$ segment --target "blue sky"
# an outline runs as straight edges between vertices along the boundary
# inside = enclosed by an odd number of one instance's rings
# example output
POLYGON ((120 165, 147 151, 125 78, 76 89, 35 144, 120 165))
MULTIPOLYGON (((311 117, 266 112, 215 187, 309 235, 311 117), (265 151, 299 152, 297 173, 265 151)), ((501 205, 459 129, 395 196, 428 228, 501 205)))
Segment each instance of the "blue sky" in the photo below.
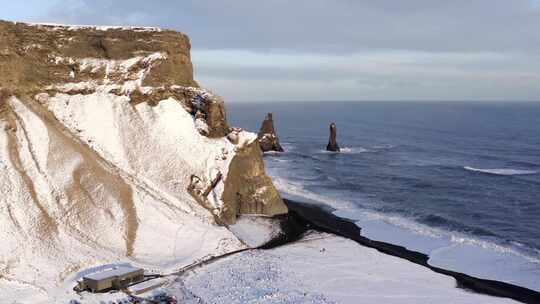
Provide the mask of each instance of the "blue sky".
POLYGON ((160 26, 185 32, 191 37, 193 48, 192 55, 197 79, 202 85, 216 91, 230 101, 307 100, 519 100, 540 101, 540 1, 520 0, 462 0, 446 1, 424 0, 397 1, 391 0, 368 1, 358 0, 269 0, 265 1, 237 0, 214 1, 210 0, 161 1, 129 0, 108 1, 104 0, 9 1, 1 0, 0 18, 21 21, 85 24, 137 25, 160 26))

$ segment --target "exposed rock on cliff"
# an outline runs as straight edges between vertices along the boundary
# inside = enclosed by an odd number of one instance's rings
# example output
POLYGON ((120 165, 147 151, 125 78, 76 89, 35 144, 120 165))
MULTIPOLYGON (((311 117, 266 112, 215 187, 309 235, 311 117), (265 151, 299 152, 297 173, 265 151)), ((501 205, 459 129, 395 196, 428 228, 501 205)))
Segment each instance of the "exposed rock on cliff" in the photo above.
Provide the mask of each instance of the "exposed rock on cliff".
MULTIPOLYGON (((250 151, 257 148, 255 134, 237 130, 233 133, 227 123, 223 99, 199 87, 193 79, 189 40, 184 34, 152 28, 119 28, 30 25, 0 21, 0 240, 0 293, 14 287, 30 290, 50 302, 48 291, 83 268, 122 259, 155 269, 166 270, 246 247, 244 242, 227 229, 215 224, 234 224, 237 214, 254 213, 269 216, 287 211, 271 181, 265 174, 261 156, 250 151)), ((41 302, 33 298, 29 302, 41 302)))
POLYGON ((231 162, 222 198, 225 204, 222 218, 226 224, 230 224, 234 223, 237 215, 245 214, 270 216, 287 213, 287 208, 276 189, 272 185, 271 179, 266 175, 260 147, 257 140, 253 137, 238 145, 235 156, 231 162))
POLYGON ((332 122, 330 125, 329 130, 330 130, 329 141, 326 148, 327 151, 338 152, 340 152, 340 148, 336 140, 337 135, 336 124, 332 122))
POLYGON ((190 41, 186 35, 172 31, 149 28, 87 27, 44 25, 33 25, 0 21, 0 66, 2 71, 0 82, 4 88, 12 89, 17 93, 40 91, 48 85, 104 79, 118 83, 124 80, 137 80, 133 73, 125 73, 136 69, 140 71, 151 65, 153 61, 162 61, 146 72, 139 86, 166 87, 173 85, 198 86, 193 79, 193 72, 190 56, 190 41), (118 68, 111 72, 110 67, 118 68), (123 60, 130 60, 122 65, 123 60))
POLYGON ((258 136, 259 143, 261 148, 263 152, 272 151, 282 152, 284 151, 279 142, 274 126, 272 113, 268 113, 263 122, 259 131, 258 136))

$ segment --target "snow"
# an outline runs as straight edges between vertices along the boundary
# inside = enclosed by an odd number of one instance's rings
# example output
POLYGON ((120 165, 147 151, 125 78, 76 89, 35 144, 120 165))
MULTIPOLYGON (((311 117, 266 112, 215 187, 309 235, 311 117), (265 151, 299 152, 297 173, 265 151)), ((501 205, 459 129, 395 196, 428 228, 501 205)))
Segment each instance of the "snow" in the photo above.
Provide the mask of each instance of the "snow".
POLYGON ((165 278, 156 278, 158 279, 154 279, 143 282, 129 287, 129 291, 135 294, 139 294, 143 292, 144 290, 156 288, 161 286, 167 283, 169 281, 165 278))
POLYGON ((260 246, 268 242, 273 238, 278 236, 281 230, 279 220, 271 218, 266 218, 255 216, 243 215, 237 218, 237 222, 233 225, 230 225, 229 228, 235 235, 247 245, 252 248, 260 246))
MULTIPOLYGON (((143 102, 133 107, 127 97, 101 93, 84 95, 75 95, 59 94, 50 98, 48 107, 60 121, 103 157, 111 161, 121 169, 155 186, 156 190, 180 200, 193 201, 186 191, 193 173, 208 183, 214 178, 216 170, 226 176, 230 162, 234 153, 234 145, 224 138, 210 139, 200 134, 192 117, 182 106, 180 102, 171 98, 162 101, 153 107, 143 102), (224 151, 230 156, 223 157, 224 151)), ((223 190, 223 181, 215 190, 215 195, 211 195, 211 202, 217 207, 221 206, 220 198, 223 190)))
POLYGON ((23 23, 30 26, 34 26, 40 28, 44 28, 50 30, 66 30, 70 31, 85 30, 96 30, 100 31, 117 30, 123 30, 141 32, 159 32, 164 31, 160 28, 156 27, 126 26, 107 26, 85 25, 70 25, 55 23, 23 23))
POLYGON ((197 118, 195 121, 195 126, 197 130, 200 134, 209 134, 209 128, 205 120, 201 118, 197 118))
MULTIPOLYGON (((143 87, 142 84, 147 75, 157 62, 167 59, 167 54, 160 52, 156 52, 143 56, 138 56, 123 60, 114 60, 99 58, 88 58, 76 59, 69 57, 62 57, 56 56, 50 59, 56 64, 78 64, 79 72, 89 72, 93 74, 97 73, 102 70, 106 72, 102 81, 71 82, 53 85, 46 88, 49 90, 57 90, 61 92, 68 93, 76 91, 89 90, 105 92, 109 92, 115 89, 120 89, 120 92, 128 95, 139 88, 142 92, 151 92, 153 88, 149 87, 143 87), (140 64, 141 68, 135 68, 140 64), (112 76, 116 76, 114 80, 112 76)), ((71 71, 68 77, 75 78, 75 72, 71 71)))
POLYGON ((206 176, 217 167, 225 174, 230 159, 216 161, 215 157, 226 147, 233 156, 233 146, 225 139, 207 139, 196 132, 193 119, 176 100, 165 100, 154 108, 144 104, 132 107, 127 98, 109 94, 97 93, 89 96, 59 94, 53 97, 40 95, 40 100, 46 100, 58 120, 51 119, 51 114, 36 103, 31 107, 16 98, 11 98, 8 103, 17 125, 15 131, 10 131, 5 120, 0 122, 0 227, 0 274, 0 291, 32 303, 66 302, 75 297, 72 289, 76 281, 74 273, 87 268, 109 263, 131 263, 135 266, 164 273, 174 271, 184 266, 245 247, 228 229, 214 225, 212 216, 195 202, 185 191, 191 172, 206 176))
MULTIPOLYGON (((477 304, 516 303, 512 300, 481 295, 456 288, 456 283, 453 278, 438 274, 428 269, 401 259, 383 254, 373 249, 361 246, 352 241, 327 234, 313 233, 298 242, 269 250, 256 250, 239 253, 194 270, 183 276, 183 292, 187 291, 207 303, 378 303, 394 303, 399 304, 416 303, 472 303, 477 304)), ((172 286, 170 291, 181 292, 172 286)))

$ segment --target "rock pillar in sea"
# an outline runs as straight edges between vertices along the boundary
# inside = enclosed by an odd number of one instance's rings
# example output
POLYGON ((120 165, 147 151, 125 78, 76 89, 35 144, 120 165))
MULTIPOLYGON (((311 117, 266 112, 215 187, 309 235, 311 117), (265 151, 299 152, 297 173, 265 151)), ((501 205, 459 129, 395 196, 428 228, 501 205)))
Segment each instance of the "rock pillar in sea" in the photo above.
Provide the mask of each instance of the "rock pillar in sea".
POLYGON ((268 113, 262 124, 258 134, 258 140, 261 148, 263 152, 272 151, 282 152, 284 151, 279 142, 274 126, 272 113, 268 113))
POLYGON ((326 148, 327 151, 338 152, 340 152, 340 149, 337 143, 336 138, 337 135, 336 130, 336 124, 332 122, 330 125, 330 133, 329 140, 328 144, 326 148))

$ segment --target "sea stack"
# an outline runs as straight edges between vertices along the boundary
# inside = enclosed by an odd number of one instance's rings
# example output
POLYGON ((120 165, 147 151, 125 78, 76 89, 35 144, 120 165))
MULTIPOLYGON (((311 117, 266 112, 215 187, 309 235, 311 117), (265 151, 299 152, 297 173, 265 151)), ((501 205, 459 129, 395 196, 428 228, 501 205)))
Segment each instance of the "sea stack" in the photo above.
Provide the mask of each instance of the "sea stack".
POLYGON ((272 113, 268 113, 262 124, 258 134, 258 138, 261 149, 264 152, 273 151, 282 152, 284 151, 279 142, 274 126, 272 113))
POLYGON ((336 124, 332 122, 330 125, 330 133, 328 145, 327 144, 326 150, 329 151, 336 152, 340 152, 340 149, 337 143, 336 138, 337 134, 336 133, 336 124))

